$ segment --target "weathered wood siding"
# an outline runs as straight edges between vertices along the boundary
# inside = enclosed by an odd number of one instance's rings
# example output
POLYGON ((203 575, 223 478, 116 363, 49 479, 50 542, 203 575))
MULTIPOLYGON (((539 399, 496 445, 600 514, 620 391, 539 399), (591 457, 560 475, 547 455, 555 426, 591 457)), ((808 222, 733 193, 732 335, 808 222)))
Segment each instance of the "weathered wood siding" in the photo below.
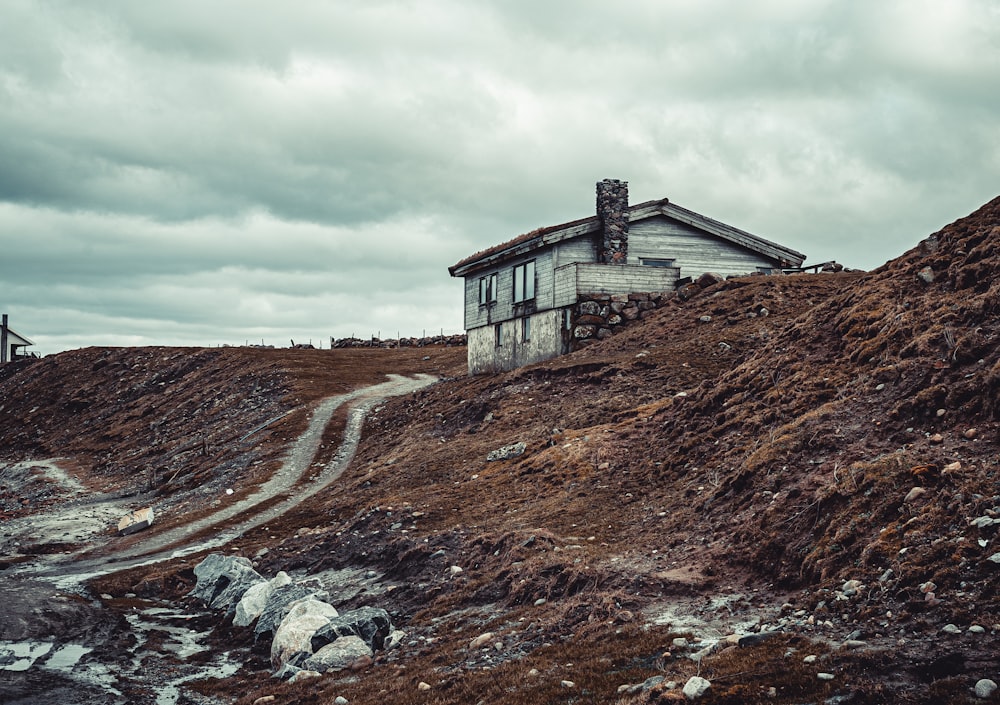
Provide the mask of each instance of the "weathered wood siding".
POLYGON ((548 309, 553 306, 553 250, 549 248, 505 263, 502 267, 481 272, 465 279, 465 327, 468 331, 474 328, 520 317, 528 313, 548 309), (514 268, 531 260, 535 260, 535 298, 527 302, 515 304, 513 300, 514 268), (487 276, 497 273, 497 297, 494 303, 487 305, 479 305, 479 282, 481 277, 487 276))
POLYGON ((559 267, 555 273, 555 306, 560 307, 575 305, 580 293, 624 294, 639 292, 665 292, 672 291, 679 276, 677 268, 589 263, 575 263, 559 267))
POLYGON ((468 366, 470 374, 492 373, 506 370, 552 358, 562 353, 561 310, 549 310, 537 314, 474 328, 468 331, 468 366), (523 340, 524 318, 530 318, 530 338, 527 342, 523 340), (495 324, 500 326, 500 346, 496 344, 495 324))
POLYGON ((639 265, 642 258, 674 259, 682 277, 696 277, 705 272, 713 272, 723 275, 755 273, 757 268, 775 266, 777 262, 762 255, 664 216, 656 216, 630 224, 629 237, 628 264, 639 265))

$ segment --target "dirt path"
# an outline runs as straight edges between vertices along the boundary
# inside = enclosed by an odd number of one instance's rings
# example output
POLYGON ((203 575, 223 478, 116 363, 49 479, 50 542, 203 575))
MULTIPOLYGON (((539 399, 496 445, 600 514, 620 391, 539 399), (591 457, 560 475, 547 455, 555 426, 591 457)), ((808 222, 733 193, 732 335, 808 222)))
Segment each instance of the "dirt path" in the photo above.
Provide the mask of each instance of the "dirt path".
MULTIPOLYGON (((389 375, 389 381, 323 400, 315 410, 307 428, 289 449, 279 470, 253 493, 199 520, 160 532, 145 532, 136 544, 115 552, 112 557, 86 558, 78 554, 46 556, 45 562, 21 566, 16 572, 53 582, 63 589, 72 588, 90 578, 110 572, 153 563, 224 545, 250 530, 273 520, 319 492, 338 479, 352 459, 361 436, 361 430, 367 411, 385 398, 410 393, 437 381, 433 375, 421 374, 412 379, 398 375, 389 375), (325 429, 336 410, 346 403, 352 404, 342 442, 332 461, 323 466, 312 465, 325 429), (192 541, 193 537, 222 524, 229 524, 206 540, 192 541), (255 507, 281 499, 262 511, 253 512, 255 507), (292 488, 302 481, 309 483, 298 486, 292 494, 292 488)), ((24 530, 47 524, 61 526, 71 519, 65 515, 68 510, 80 521, 80 510, 74 507, 31 517, 24 530)), ((99 506, 92 510, 106 522, 108 515, 121 516, 121 502, 113 502, 111 507, 99 506)))

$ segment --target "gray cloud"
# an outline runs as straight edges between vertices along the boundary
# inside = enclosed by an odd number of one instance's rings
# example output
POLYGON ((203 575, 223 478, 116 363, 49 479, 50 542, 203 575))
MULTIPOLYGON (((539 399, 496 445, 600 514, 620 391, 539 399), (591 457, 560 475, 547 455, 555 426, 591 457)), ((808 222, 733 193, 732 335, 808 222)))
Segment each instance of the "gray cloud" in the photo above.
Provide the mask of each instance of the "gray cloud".
POLYGON ((0 279, 15 328, 35 339, 44 353, 87 344, 213 344, 266 338, 285 339, 461 328, 460 284, 447 277, 446 267, 472 252, 539 226, 586 216, 593 210, 593 182, 605 177, 629 179, 633 202, 668 196, 678 203, 808 253, 812 262, 836 258, 850 266, 873 268, 996 195, 1000 163, 1000 92, 992 89, 1000 69, 1000 14, 988 0, 864 3, 821 0, 732 3, 721 0, 536 3, 519 0, 486 3, 379 1, 351 4, 302 0, 291 9, 260 1, 145 3, 117 1, 10 0, 0 34, 0 279))

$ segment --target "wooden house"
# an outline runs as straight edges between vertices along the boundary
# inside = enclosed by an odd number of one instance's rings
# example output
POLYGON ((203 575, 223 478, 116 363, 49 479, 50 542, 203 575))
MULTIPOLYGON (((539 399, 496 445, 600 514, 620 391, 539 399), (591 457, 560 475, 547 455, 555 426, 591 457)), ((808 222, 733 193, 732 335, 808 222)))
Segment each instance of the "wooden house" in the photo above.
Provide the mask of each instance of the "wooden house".
POLYGON ((590 217, 532 231, 467 258, 449 268, 450 275, 464 278, 464 323, 468 336, 468 359, 470 375, 507 370, 569 352, 582 340, 580 319, 595 313, 582 307, 584 299, 591 303, 595 296, 611 305, 627 306, 630 294, 673 291, 679 282, 711 272, 725 276, 773 272, 802 265, 805 255, 679 206, 665 198, 629 206, 627 182, 607 179, 597 184, 597 213, 590 217))

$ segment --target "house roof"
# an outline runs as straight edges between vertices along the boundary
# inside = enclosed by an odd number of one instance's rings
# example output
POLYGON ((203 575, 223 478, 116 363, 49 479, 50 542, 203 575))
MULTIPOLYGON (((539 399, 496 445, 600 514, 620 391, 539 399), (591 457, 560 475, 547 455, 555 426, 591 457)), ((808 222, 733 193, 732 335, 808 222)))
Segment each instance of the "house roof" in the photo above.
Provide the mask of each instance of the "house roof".
MULTIPOLYGON (((671 203, 665 198, 629 206, 629 221, 635 222, 659 215, 668 217, 775 259, 786 261, 793 266, 800 266, 805 259, 806 255, 671 203)), ((596 215, 558 225, 540 228, 489 248, 464 259, 449 268, 451 276, 464 276, 473 272, 491 267, 506 260, 552 244, 583 235, 599 232, 601 227, 599 218, 596 215)))
POLYGON ((19 335, 8 326, 7 329, 8 345, 21 346, 30 346, 35 344, 32 341, 23 336, 19 335))

